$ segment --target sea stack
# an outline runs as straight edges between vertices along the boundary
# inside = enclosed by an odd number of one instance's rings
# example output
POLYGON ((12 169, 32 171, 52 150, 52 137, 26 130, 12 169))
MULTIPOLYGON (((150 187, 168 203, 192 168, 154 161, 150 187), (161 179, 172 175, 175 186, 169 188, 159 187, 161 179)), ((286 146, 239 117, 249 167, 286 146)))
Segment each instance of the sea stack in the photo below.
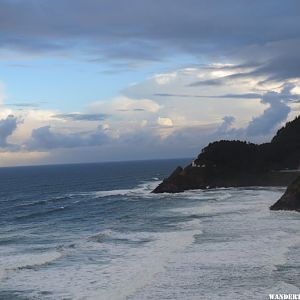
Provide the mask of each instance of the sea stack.
POLYGON ((283 196, 274 204, 269 208, 272 210, 291 210, 300 212, 300 176, 290 184, 287 189, 283 196))

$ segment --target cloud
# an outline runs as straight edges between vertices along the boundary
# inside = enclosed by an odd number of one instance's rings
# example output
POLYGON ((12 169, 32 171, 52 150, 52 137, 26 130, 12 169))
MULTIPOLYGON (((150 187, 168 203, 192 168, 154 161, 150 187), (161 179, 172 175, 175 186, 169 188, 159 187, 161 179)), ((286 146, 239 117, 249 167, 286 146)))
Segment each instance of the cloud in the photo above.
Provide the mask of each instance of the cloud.
MULTIPOLYGON (((254 77, 255 76, 263 76, 261 75, 267 76, 267 80, 272 81, 281 81, 291 79, 295 79, 300 77, 300 67, 299 56, 291 53, 287 53, 287 56, 283 55, 273 58, 269 60, 262 66, 256 69, 252 72, 247 75, 254 77)), ((300 47, 300 40, 298 46, 296 47, 300 47)))
POLYGON ((21 103, 16 103, 6 104, 7 106, 11 106, 19 108, 37 108, 41 106, 41 104, 43 104, 46 102, 40 102, 36 103, 30 102, 26 103, 28 102, 25 102, 21 103))
MULTIPOLYGON (((201 43, 205 43, 206 47, 212 48, 211 41, 218 38, 225 44, 226 39, 230 38, 230 42, 239 37, 239 40, 234 43, 247 44, 253 44, 256 40, 261 43, 285 37, 292 38, 298 36, 299 29, 293 25, 299 24, 298 16, 299 4, 296 0, 283 3, 278 0, 266 1, 263 6, 259 1, 248 2, 244 0, 237 3, 232 0, 222 3, 218 1, 189 1, 188 5, 179 0, 165 0, 159 6, 151 1, 143 2, 136 0, 128 0, 122 1, 112 0, 108 5, 106 1, 86 0, 73 0, 71 6, 69 1, 62 0, 58 3, 48 0, 42 2, 31 0, 27 1, 1 1, 1 27, 13 34, 11 38, 5 36, 7 43, 17 43, 29 36, 33 38, 46 36, 41 40, 56 45, 55 38, 59 40, 59 45, 63 44, 60 39, 65 38, 73 39, 77 37, 85 38, 97 43, 109 38, 113 40, 133 43, 139 41, 149 42, 164 38, 171 43, 182 43, 182 46, 191 50, 201 43), (190 45, 183 45, 185 34, 185 41, 196 40, 190 45), (256 29, 261 29, 260 35, 254 35, 256 29), (253 22, 253 15, 257 15, 256 22, 253 22), (261 8, 258 15, 257 8, 261 8), (17 24, 12 21, 18 19, 17 24), (281 17, 282 22, 277 21, 281 17), (61 14, 62 10, 66 14, 61 14)), ((39 44, 48 44, 43 41, 39 44)))
POLYGON ((94 111, 102 111, 109 115, 114 115, 118 114, 120 117, 125 112, 128 117, 128 115, 136 112, 157 113, 161 108, 159 104, 154 101, 150 99, 132 99, 129 97, 123 96, 115 98, 110 101, 101 101, 95 102, 89 105, 89 110, 94 111))
POLYGON ((177 72, 172 72, 170 73, 163 73, 155 75, 154 78, 156 80, 157 84, 161 85, 165 85, 169 83, 177 77, 177 72))
POLYGON ((264 104, 268 104, 269 106, 263 113, 262 115, 255 118, 250 122, 246 130, 247 135, 251 136, 264 135, 271 133, 275 127, 279 125, 287 119, 289 113, 290 113, 291 109, 288 105, 288 102, 292 100, 294 97, 291 93, 291 91, 294 87, 294 85, 289 84, 285 85, 280 93, 274 92, 268 92, 263 95, 261 101, 264 104))
POLYGON ((10 115, 5 119, 0 120, 0 148, 9 150, 14 151, 15 151, 20 148, 18 146, 18 145, 8 143, 7 139, 13 134, 16 129, 18 125, 18 121, 17 118, 12 115, 10 115))
POLYGON ((295 99, 299 99, 299 95, 291 93, 295 86, 294 84, 287 84, 282 87, 281 91, 277 92, 272 91, 264 93, 261 97, 261 103, 267 106, 261 114, 251 119, 247 126, 238 128, 232 128, 233 123, 235 122, 235 118, 232 116, 225 116, 223 119, 223 123, 218 128, 215 135, 222 135, 226 139, 235 139, 250 140, 256 142, 263 142, 267 141, 281 125, 286 122, 291 111, 290 105, 295 99))
POLYGON ((232 116, 226 116, 222 119, 223 121, 219 127, 218 127, 216 132, 221 135, 222 134, 227 132, 234 122, 235 120, 236 119, 232 116))
MULTIPOLYGON (((245 112, 249 118, 248 124, 242 128, 238 123, 240 114, 232 115, 224 115, 224 107, 231 106, 224 102, 216 101, 216 105, 224 104, 217 118, 213 121, 202 124, 200 114, 207 115, 211 109, 203 110, 203 103, 198 101, 194 99, 193 105, 187 105, 183 103, 182 110, 178 114, 178 109, 172 110, 174 99, 170 99, 169 103, 162 105, 150 100, 142 101, 125 97, 116 99, 110 103, 96 103, 92 110, 98 109, 111 117, 106 121, 101 120, 98 129, 91 129, 91 124, 83 121, 94 119, 94 114, 68 114, 38 113, 45 123, 52 124, 33 128, 30 138, 20 144, 23 150, 49 153, 48 160, 55 157, 59 161, 59 153, 67 158, 67 153, 64 149, 68 149, 70 155, 74 155, 82 161, 105 159, 122 159, 189 156, 197 154, 207 143, 220 139, 244 139, 254 141, 265 141, 277 128, 283 122, 287 120, 290 110, 289 104, 299 99, 299 95, 291 92, 295 90, 295 84, 287 84, 277 91, 266 92, 261 95, 252 92, 244 93, 242 84, 237 93, 228 93, 222 88, 223 93, 220 97, 233 97, 234 105, 238 103, 240 97, 245 96, 243 101, 254 104, 253 108, 259 104, 262 112, 253 114, 248 111, 250 106, 246 106, 245 112), (135 117, 134 109, 139 109, 138 114, 139 118, 135 117), (64 118, 61 120, 52 117, 57 116, 64 118), (94 147, 98 151, 86 150, 94 147), (92 153, 88 159, 85 153, 92 153), (253 98, 260 97, 260 102, 253 98), (117 109, 127 109, 121 112, 117 109), (123 114, 128 115, 122 119, 123 114)), ((163 85, 167 89, 173 89, 174 85, 178 87, 177 81, 163 85)), ((214 99, 208 97, 208 103, 214 99)), ((184 84, 184 89, 191 89, 184 84)), ((231 108, 227 111, 233 113, 231 108)), ((28 122, 25 117, 24 123, 28 122)))
MULTIPOLYGON (((251 62, 264 64, 256 72, 267 73, 270 77, 285 78, 299 77, 299 68, 291 62, 299 62, 300 24, 300 5, 298 0, 281 1, 277 0, 258 1, 236 0, 221 1, 191 0, 187 3, 180 0, 167 0, 160 2, 159 7, 155 1, 119 0, 104 1, 90 0, 75 0, 71 2, 67 0, 53 1, 49 0, 39 1, 32 0, 22 1, 1 0, 0 5, 0 47, 4 49, 39 55, 44 53, 69 54, 88 53, 92 60, 102 62, 122 60, 130 61, 149 60, 156 61, 180 54, 190 54, 197 57, 211 60, 216 58, 220 60, 225 57, 241 62, 245 65, 251 62)), ((215 84, 214 80, 206 83, 215 84)), ((161 78, 162 84, 166 78, 161 78)))
POLYGON ((237 79, 230 82, 223 82, 217 86, 190 87, 189 84, 201 78, 203 80, 220 78, 221 74, 235 74, 245 70, 249 66, 233 65, 219 65, 203 65, 198 67, 188 68, 183 68, 170 71, 170 77, 167 73, 163 73, 163 78, 172 78, 164 81, 164 85, 157 81, 158 76, 152 76, 144 81, 128 87, 123 92, 129 99, 151 99, 157 103, 160 107, 159 114, 156 119, 160 116, 166 117, 171 119, 175 127, 190 127, 220 122, 224 116, 231 115, 236 118, 235 127, 245 126, 253 117, 261 114, 266 106, 260 102, 261 96, 265 93, 265 89, 274 89, 270 86, 258 86, 259 80, 237 79))
POLYGON ((195 155, 209 142, 220 139, 244 139, 254 141, 266 141, 282 122, 290 118, 291 106, 296 106, 300 100, 300 80, 293 80, 273 83, 268 81, 270 77, 268 72, 250 76, 251 72, 261 68, 263 64, 234 64, 212 64, 176 69, 154 75, 143 81, 131 85, 123 91, 120 97, 92 103, 85 108, 84 112, 73 113, 36 109, 23 104, 24 111, 2 110, 0 118, 4 118, 12 112, 16 120, 25 120, 14 129, 12 121, 10 127, 6 124, 12 131, 3 131, 1 142, 5 151, 20 151, 20 156, 27 152, 31 164, 36 157, 37 161, 44 159, 48 162, 63 162, 136 159, 178 157, 195 155), (190 85, 198 81, 219 81, 216 85, 190 85), (95 121, 99 127, 95 129, 95 121), (29 153, 36 153, 30 157, 29 153), (44 157, 37 154, 44 153, 44 157))
POLYGON ((108 115, 104 114, 92 114, 74 113, 66 113, 64 114, 57 114, 52 116, 55 118, 66 120, 81 121, 99 121, 104 120, 109 117, 108 115))
POLYGON ((274 133, 274 132, 282 123, 286 121, 291 110, 289 104, 289 103, 300 96, 291 93, 294 87, 294 84, 287 84, 282 87, 281 92, 267 92, 262 95, 260 100, 262 104, 267 106, 260 115, 251 119, 248 124, 244 127, 233 128, 237 119, 233 116, 227 115, 222 118, 222 122, 212 124, 205 126, 201 125, 195 126, 188 126, 180 128, 175 128, 167 137, 162 140, 161 149, 169 148, 169 151, 172 152, 171 148, 176 149, 176 154, 181 153, 182 157, 186 152, 186 155, 195 155, 200 152, 201 149, 209 143, 217 140, 226 139, 233 140, 237 139, 246 140, 254 142, 264 142, 268 141, 274 133))
POLYGON ((223 84, 224 80, 224 78, 215 78, 217 79, 202 80, 194 82, 188 85, 191 87, 206 86, 219 86, 223 84))
MULTIPOLYGON (((75 120, 73 114, 56 113, 49 111, 36 111, 22 112, 19 117, 23 116, 24 122, 17 127, 20 131, 25 126, 33 129, 29 138, 18 139, 20 155, 26 153, 31 164, 36 156, 36 162, 63 162, 138 159, 195 156, 207 143, 221 139, 244 139, 256 142, 265 141, 280 124, 287 119, 290 110, 289 104, 298 100, 300 95, 295 94, 295 84, 287 84, 282 86, 280 90, 262 93, 259 101, 254 98, 251 88, 248 95, 242 83, 236 89, 221 87, 220 96, 239 95, 232 98, 233 104, 226 112, 224 108, 231 106, 230 101, 221 101, 208 97, 207 102, 215 101, 216 107, 224 104, 216 118, 209 117, 210 122, 202 122, 202 116, 208 115, 212 112, 216 113, 215 109, 211 110, 208 105, 204 110, 203 102, 196 98, 187 99, 189 104, 183 102, 181 108, 173 109, 174 98, 162 103, 150 100, 142 103, 142 107, 138 105, 140 100, 127 98, 116 99, 110 103, 98 104, 91 109, 95 113, 75 114, 75 120), (234 105, 246 102, 245 113, 249 118, 248 124, 243 127, 239 124, 240 110, 235 114, 231 115, 234 105), (108 120, 100 120, 98 128, 92 128, 94 123, 84 121, 90 117, 81 117, 96 114, 96 107, 102 114, 109 115, 108 120), (259 112, 254 109, 258 104, 261 108, 259 112), (244 100, 237 99, 245 94, 244 100), (152 110, 152 105, 160 108, 152 110), (119 108, 128 109, 120 112, 119 108), (63 118, 52 118, 57 115, 63 118), (232 90, 232 95, 227 91, 232 90), (38 153, 44 153, 41 157, 38 153), (137 112, 132 110, 141 109, 137 112), (28 153, 33 153, 31 157, 28 153), (122 117, 125 113, 126 117, 122 117)), ((163 85, 167 92, 173 90, 177 92, 176 88, 187 90, 191 89, 184 84, 180 86, 176 80, 163 85)), ((17 129, 11 130, 2 135, 12 138, 16 136, 17 129)), ((194 76, 188 79, 194 80, 194 76)))
POLYGON ((170 118, 160 117, 159 117, 157 121, 158 125, 167 127, 171 127, 173 126, 173 122, 170 118))
POLYGON ((255 93, 235 94, 214 95, 197 95, 179 94, 161 93, 157 93, 152 96, 165 97, 171 97, 190 98, 213 98, 236 99, 257 99, 261 97, 261 94, 255 93))
POLYGON ((102 145, 106 143, 109 139, 104 129, 103 131, 101 127, 98 127, 96 131, 85 133, 68 133, 55 132, 51 130, 51 126, 47 126, 41 127, 33 130, 30 140, 26 144, 26 148, 31 151, 35 150, 50 151, 48 150, 59 148, 76 148, 96 146, 102 145))

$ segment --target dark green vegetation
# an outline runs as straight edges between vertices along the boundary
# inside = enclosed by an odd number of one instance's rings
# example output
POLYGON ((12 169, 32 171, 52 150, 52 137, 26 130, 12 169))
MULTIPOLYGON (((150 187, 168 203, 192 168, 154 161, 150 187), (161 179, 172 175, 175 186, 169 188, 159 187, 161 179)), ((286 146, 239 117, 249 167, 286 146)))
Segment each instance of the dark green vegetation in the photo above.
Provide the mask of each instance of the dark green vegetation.
POLYGON ((298 176, 300 172, 292 172, 286 170, 297 170, 300 164, 300 116, 288 123, 279 130, 270 143, 265 143, 259 145, 241 141, 231 141, 223 140, 211 143, 203 149, 194 162, 184 168, 179 167, 152 192, 159 193, 168 192, 173 193, 180 192, 191 189, 200 189, 220 187, 262 186, 286 186, 298 176))

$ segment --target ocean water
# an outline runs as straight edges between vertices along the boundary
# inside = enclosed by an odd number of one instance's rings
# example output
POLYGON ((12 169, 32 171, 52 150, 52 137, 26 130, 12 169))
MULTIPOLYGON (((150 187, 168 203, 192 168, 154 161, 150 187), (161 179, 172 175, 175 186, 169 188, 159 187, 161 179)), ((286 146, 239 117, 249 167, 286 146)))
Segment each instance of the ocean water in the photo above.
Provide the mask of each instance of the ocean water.
POLYGON ((132 299, 268 299, 268 293, 300 293, 300 214, 293 212, 272 212, 267 208, 280 197, 285 188, 218 189, 203 191, 190 191, 174 195, 166 194, 156 195, 149 192, 178 165, 185 165, 189 160, 164 160, 154 161, 12 168, 0 168, 0 299, 103 299, 107 300, 132 299))

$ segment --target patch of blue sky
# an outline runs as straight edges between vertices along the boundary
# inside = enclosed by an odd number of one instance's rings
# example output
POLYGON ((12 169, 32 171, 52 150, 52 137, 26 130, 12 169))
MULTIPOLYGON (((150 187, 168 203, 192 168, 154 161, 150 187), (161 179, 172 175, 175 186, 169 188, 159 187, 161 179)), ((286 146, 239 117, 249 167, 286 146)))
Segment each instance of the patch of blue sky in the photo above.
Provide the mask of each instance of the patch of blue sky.
POLYGON ((38 103, 43 102, 43 108, 57 109, 68 112, 80 110, 89 103, 97 100, 114 98, 118 93, 118 91, 132 82, 137 80, 137 74, 133 72, 129 72, 125 75, 114 73, 109 74, 104 73, 105 66, 95 63, 81 62, 63 59, 37 59, 28 61, 6 61, 1 63, 0 81, 4 83, 7 96, 6 104, 21 103, 38 103))
POLYGON ((0 74, 0 81, 4 83, 7 96, 6 104, 10 105, 16 103, 40 103, 44 109, 53 109, 65 112, 79 111, 83 110, 85 106, 92 102, 102 100, 109 100, 121 94, 121 90, 134 83, 140 82, 158 73, 165 72, 184 66, 192 64, 195 62, 191 56, 175 55, 162 62, 158 61, 154 62, 142 62, 138 65, 131 66, 129 62, 123 62, 112 64, 101 61, 93 60, 75 59, 63 57, 51 58, 48 57, 19 60, 5 60, 0 62, 1 71, 0 74))

